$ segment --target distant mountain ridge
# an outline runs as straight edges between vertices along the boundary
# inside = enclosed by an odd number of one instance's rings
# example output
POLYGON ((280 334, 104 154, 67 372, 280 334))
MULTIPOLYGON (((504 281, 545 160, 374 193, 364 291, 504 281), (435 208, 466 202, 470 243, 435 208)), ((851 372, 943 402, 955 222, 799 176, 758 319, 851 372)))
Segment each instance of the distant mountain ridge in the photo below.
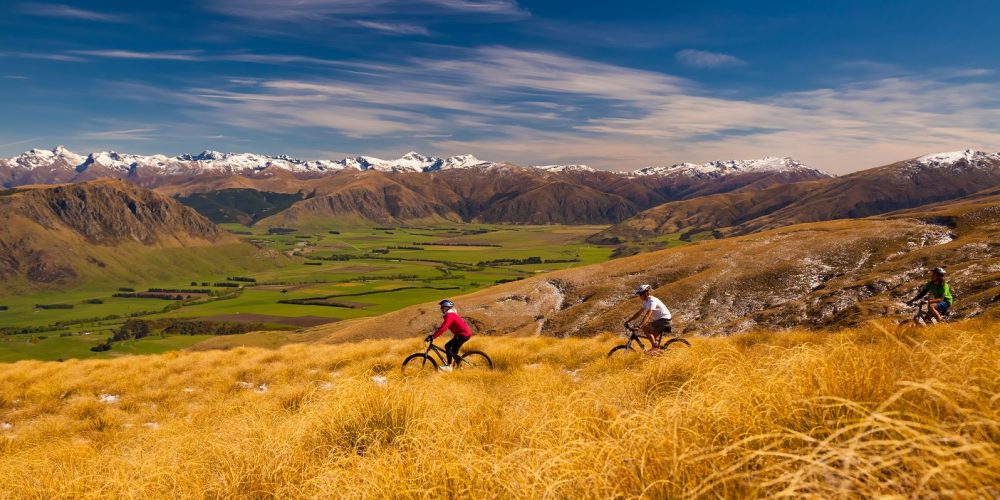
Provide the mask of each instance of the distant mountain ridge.
POLYGON ((445 158, 426 156, 411 151, 397 160, 384 160, 369 156, 358 156, 336 160, 301 160, 285 155, 273 156, 250 153, 224 153, 208 150, 198 154, 186 154, 173 157, 162 155, 140 155, 107 151, 81 155, 68 150, 61 145, 51 150, 33 149, 14 157, 0 161, 0 165, 12 169, 33 170, 50 167, 70 167, 79 174, 93 167, 120 174, 133 174, 142 169, 162 175, 183 175, 199 171, 211 173, 236 174, 262 171, 269 168, 276 168, 296 173, 319 174, 345 170, 373 170, 387 172, 425 172, 492 165, 496 163, 479 160, 471 155, 461 155, 445 158))
POLYGON ((870 216, 958 198, 995 186, 1000 186, 1000 153, 966 150, 927 155, 839 177, 792 184, 777 184, 758 190, 746 189, 669 202, 646 210, 593 237, 594 241, 635 241, 659 234, 682 232, 718 231, 728 235, 740 235, 799 223, 870 216))
POLYGON ((508 163, 481 160, 470 154, 440 158, 411 152, 393 161, 360 155, 339 160, 302 161, 291 157, 210 151, 174 157, 103 152, 80 155, 59 146, 51 151, 35 149, 0 162, 0 184, 6 187, 34 184, 78 183, 98 179, 121 179, 191 203, 214 221, 288 225, 344 222, 382 224, 413 220, 529 224, 613 224, 661 203, 707 195, 818 179, 830 176, 789 159, 737 160, 713 163, 694 169, 674 168, 636 173, 604 171, 578 164, 524 167, 508 163), (281 197, 277 195, 297 195, 300 200, 289 206, 267 202, 281 197))
MULTIPOLYGON (((457 155, 445 158, 428 156, 412 151, 395 160, 386 160, 370 156, 357 156, 334 160, 302 160, 285 155, 274 156, 251 153, 225 153, 209 150, 196 154, 186 154, 170 157, 161 154, 141 155, 111 151, 95 152, 85 155, 72 152, 61 145, 51 150, 32 149, 14 157, 0 160, 0 170, 7 170, 4 182, 8 187, 16 184, 16 174, 48 169, 71 171, 78 175, 93 169, 95 176, 122 176, 148 174, 168 176, 189 175, 196 173, 233 174, 249 174, 273 168, 299 174, 325 174, 345 170, 364 171, 371 170, 390 173, 417 172, 425 173, 459 169, 492 167, 511 163, 481 160, 470 154, 457 155)), ((806 172, 822 176, 828 174, 787 157, 766 159, 717 161, 700 165, 684 163, 663 167, 645 167, 632 171, 612 171, 622 176, 667 176, 671 175, 714 176, 761 172, 806 172)), ((527 167, 548 172, 593 172, 597 170, 581 164, 553 164, 527 167)))
POLYGON ((810 173, 822 176, 831 177, 832 175, 818 169, 810 167, 789 157, 766 157, 761 159, 743 160, 714 161, 703 164, 683 163, 660 167, 644 167, 628 173, 634 175, 670 175, 681 174, 691 176, 704 176, 717 177, 733 174, 755 172, 791 172, 810 173))

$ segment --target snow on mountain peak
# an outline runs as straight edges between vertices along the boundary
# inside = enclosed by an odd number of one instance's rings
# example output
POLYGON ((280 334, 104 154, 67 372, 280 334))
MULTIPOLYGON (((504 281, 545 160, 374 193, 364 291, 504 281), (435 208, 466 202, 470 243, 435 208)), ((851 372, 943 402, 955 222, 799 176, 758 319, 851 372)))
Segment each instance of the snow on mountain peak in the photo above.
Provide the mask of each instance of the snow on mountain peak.
POLYGON ((963 160, 970 164, 979 164, 985 162, 993 162, 1000 161, 1000 153, 989 153, 984 151, 967 149, 963 151, 943 152, 919 157, 915 161, 920 164, 933 167, 942 166, 951 166, 963 160))
POLYGON ((7 159, 6 162, 11 166, 15 166, 30 170, 35 168, 51 166, 60 161, 71 167, 76 167, 84 162, 85 157, 76 154, 68 150, 64 146, 60 145, 51 150, 47 150, 34 148, 17 156, 7 159))
POLYGON ((532 168, 548 172, 593 172, 596 170, 584 164, 573 164, 563 165, 556 164, 552 165, 541 165, 533 166, 532 168))
POLYGON ((667 175, 710 176, 717 177, 735 174, 765 172, 808 173, 830 176, 824 172, 805 165, 789 157, 765 157, 760 159, 742 160, 714 161, 703 164, 683 163, 666 166, 651 166, 632 171, 633 175, 667 175))

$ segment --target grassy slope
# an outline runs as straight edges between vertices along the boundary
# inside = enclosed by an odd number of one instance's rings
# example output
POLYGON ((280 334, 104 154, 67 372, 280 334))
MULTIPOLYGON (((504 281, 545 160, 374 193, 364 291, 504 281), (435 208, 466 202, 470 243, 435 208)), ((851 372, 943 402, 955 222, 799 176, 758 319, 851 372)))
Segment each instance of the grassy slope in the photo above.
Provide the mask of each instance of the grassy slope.
POLYGON ((983 319, 923 330, 874 323, 830 336, 804 332, 759 333, 695 340, 693 347, 658 357, 607 362, 603 355, 618 339, 478 338, 470 344, 493 354, 498 370, 402 378, 396 369, 403 356, 419 347, 417 342, 384 341, 334 346, 297 344, 274 351, 253 348, 62 363, 25 362, 0 366, 0 479, 8 495, 23 497, 131 496, 136 497, 301 497, 334 495, 342 497, 657 497, 871 497, 876 495, 974 497, 996 496, 1000 483, 1000 347, 994 320, 983 319), (102 393, 121 397, 118 402, 100 403, 102 393), (371 377, 386 376, 384 387, 371 377))
MULTIPOLYGON (((789 328, 803 326, 830 328, 853 326, 869 319, 908 313, 905 303, 927 281, 927 269, 944 264, 949 270, 951 283, 959 297, 953 316, 970 317, 999 307, 1000 299, 1000 196, 881 217, 802 224, 741 237, 719 239, 557 272, 454 297, 464 315, 496 333, 588 336, 617 326, 640 306, 630 292, 639 283, 650 283, 672 311, 678 331, 716 334, 760 328, 789 328)), ((432 304, 423 304, 377 317, 316 327, 328 333, 331 342, 388 337, 392 332, 406 331, 415 336, 441 319, 432 304)))

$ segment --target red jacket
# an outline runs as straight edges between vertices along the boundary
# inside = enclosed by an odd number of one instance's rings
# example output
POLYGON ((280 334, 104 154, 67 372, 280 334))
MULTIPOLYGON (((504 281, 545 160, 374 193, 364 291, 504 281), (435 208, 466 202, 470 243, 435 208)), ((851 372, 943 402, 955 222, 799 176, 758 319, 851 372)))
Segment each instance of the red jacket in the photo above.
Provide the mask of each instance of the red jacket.
POLYGON ((461 317, 454 311, 450 311, 445 314, 443 324, 434 332, 433 337, 436 338, 440 336, 445 330, 449 330, 456 336, 471 337, 471 330, 461 317))

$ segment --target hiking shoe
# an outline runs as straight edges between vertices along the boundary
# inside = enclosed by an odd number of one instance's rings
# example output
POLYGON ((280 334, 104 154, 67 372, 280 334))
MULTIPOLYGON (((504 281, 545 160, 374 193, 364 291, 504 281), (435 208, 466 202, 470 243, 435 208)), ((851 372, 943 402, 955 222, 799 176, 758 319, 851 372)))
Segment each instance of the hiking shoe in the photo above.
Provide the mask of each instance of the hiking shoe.
POLYGON ((439 367, 439 370, 445 373, 449 373, 453 371, 453 370, 452 366, 448 365, 443 365, 439 367))

